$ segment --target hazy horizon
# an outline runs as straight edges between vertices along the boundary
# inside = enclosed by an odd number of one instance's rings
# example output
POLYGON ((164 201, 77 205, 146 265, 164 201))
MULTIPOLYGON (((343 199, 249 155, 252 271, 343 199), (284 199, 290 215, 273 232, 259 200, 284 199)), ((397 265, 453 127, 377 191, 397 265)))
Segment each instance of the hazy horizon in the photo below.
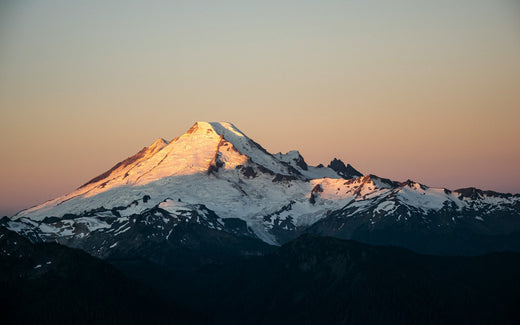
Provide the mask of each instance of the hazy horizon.
POLYGON ((520 194, 520 126, 520 5, 511 0, 415 1, 265 1, 256 3, 236 1, 77 2, 53 1, 8 1, 0 3, 0 149, 4 154, 0 164, 0 217, 67 193, 163 136, 169 140, 184 133, 196 120, 229 121, 272 153, 298 150, 310 165, 326 164, 336 156, 362 172, 400 181, 412 179, 432 187, 460 188, 469 187, 520 194))

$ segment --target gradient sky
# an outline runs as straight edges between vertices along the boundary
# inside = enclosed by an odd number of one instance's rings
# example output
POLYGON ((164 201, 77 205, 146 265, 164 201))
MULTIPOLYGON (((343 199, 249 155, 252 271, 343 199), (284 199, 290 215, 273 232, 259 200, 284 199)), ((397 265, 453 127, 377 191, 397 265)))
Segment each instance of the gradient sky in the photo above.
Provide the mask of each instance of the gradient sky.
POLYGON ((0 1, 0 217, 69 192, 160 137, 171 139, 182 134, 197 120, 231 122, 271 152, 298 149, 310 164, 326 163, 336 156, 363 172, 399 180, 413 179, 430 186, 456 188, 471 186, 505 192, 520 192, 520 3, 514 0, 386 1, 216 1, 8 1, 0 1))

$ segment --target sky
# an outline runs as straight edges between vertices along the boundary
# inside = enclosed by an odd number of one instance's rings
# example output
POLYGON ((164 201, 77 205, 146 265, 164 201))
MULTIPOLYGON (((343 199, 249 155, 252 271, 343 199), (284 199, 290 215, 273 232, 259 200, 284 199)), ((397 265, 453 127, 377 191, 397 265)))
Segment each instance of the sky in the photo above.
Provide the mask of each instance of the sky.
POLYGON ((364 173, 402 181, 411 179, 433 187, 460 188, 469 186, 503 192, 520 193, 520 3, 515 0, 446 0, 284 1, 67 1, 1 0, 0 9, 0 216, 8 215, 69 192, 161 137, 169 140, 184 133, 195 121, 229 121, 272 153, 299 150, 309 164, 326 164, 336 156, 364 173))

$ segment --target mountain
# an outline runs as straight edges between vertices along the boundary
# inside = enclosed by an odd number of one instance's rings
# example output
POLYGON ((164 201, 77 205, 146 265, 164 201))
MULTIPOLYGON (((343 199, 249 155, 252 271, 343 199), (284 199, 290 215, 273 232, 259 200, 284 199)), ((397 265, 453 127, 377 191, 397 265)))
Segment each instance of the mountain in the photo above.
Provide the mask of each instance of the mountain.
POLYGON ((520 250, 520 196, 473 189, 450 190, 430 187, 412 181, 398 182, 372 175, 364 175, 336 158, 327 165, 309 166, 297 151, 271 154, 233 125, 225 122, 196 122, 185 134, 170 141, 160 139, 70 193, 21 212, 10 218, 4 218, 0 223, 35 242, 54 241, 84 250, 95 256, 103 258, 146 258, 155 263, 174 265, 180 256, 191 259, 193 268, 205 263, 214 264, 224 263, 230 258, 262 255, 273 250, 272 245, 280 245, 306 233, 358 240, 368 243, 398 245, 423 253, 457 255, 475 255, 493 251, 520 250))
POLYGON ((174 324, 198 324, 207 323, 205 319, 191 311, 179 307, 170 300, 168 300, 130 279, 114 267, 106 262, 91 256, 80 250, 70 248, 54 243, 42 243, 34 244, 25 238, 0 226, 0 304, 1 308, 0 319, 1 324, 138 324, 151 323, 174 324))

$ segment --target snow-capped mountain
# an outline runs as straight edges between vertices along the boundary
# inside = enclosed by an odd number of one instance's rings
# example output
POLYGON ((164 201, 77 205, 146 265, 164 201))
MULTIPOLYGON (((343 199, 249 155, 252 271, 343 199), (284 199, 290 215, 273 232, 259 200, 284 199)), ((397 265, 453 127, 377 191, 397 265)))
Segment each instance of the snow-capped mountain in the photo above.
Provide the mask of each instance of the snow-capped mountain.
POLYGON ((426 252, 471 254, 496 249, 520 249, 509 238, 518 238, 514 234, 520 230, 520 195, 503 194, 470 189, 452 191, 440 188, 430 188, 412 181, 397 182, 370 175, 364 176, 351 166, 335 158, 328 166, 309 166, 297 151, 271 154, 230 123, 196 122, 186 133, 170 142, 160 139, 68 194, 21 212, 9 219, 2 221, 7 227, 36 241, 56 241, 72 246, 82 248, 97 256, 108 257, 137 236, 142 236, 142 240, 173 241, 184 246, 183 237, 187 232, 176 234, 178 225, 198 225, 217 233, 259 239, 269 244, 278 245, 294 238, 305 231, 384 244, 396 244, 426 252), (465 238, 464 245, 474 246, 473 240, 498 241, 500 244, 481 247, 473 251, 449 246, 451 240, 461 234, 465 238), (448 238, 441 250, 417 244, 424 233, 448 238))

